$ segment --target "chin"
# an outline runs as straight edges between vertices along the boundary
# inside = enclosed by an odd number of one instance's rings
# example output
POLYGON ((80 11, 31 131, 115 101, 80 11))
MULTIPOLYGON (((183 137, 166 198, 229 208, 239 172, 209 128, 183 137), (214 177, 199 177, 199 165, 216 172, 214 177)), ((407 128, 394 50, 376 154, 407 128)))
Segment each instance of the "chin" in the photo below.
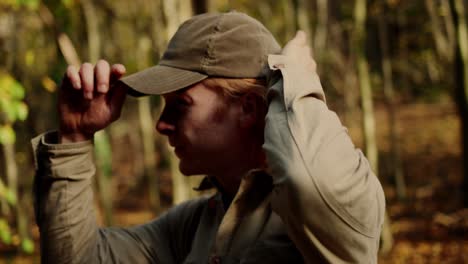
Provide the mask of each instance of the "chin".
POLYGON ((179 169, 182 174, 186 176, 198 175, 205 174, 199 169, 195 168, 195 167, 185 163, 181 161, 179 164, 179 169))

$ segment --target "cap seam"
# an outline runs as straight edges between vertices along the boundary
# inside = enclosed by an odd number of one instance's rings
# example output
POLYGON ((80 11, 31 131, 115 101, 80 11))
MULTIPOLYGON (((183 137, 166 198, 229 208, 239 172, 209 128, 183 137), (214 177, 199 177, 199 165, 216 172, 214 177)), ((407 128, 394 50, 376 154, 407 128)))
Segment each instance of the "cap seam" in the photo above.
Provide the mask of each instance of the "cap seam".
POLYGON ((261 58, 260 59, 259 63, 262 67, 261 71, 263 71, 264 66, 265 68, 265 58, 266 60, 265 56, 267 56, 266 51, 267 51, 266 46, 266 42, 265 44, 261 36, 263 36, 262 31, 263 29, 261 27, 257 27, 257 33, 259 37, 259 41, 258 41, 260 45, 262 50, 262 54, 263 54, 261 58))
POLYGON ((224 14, 219 17, 219 19, 213 28, 213 32, 209 39, 208 38, 206 52, 202 60, 201 65, 201 70, 208 75, 207 69, 206 69, 209 65, 211 59, 215 60, 213 54, 212 55, 214 48, 214 43, 213 43, 216 36, 220 31, 220 25, 224 17, 224 14))
POLYGON ((162 64, 161 62, 156 66, 160 65, 158 66, 163 66, 177 69, 182 70, 194 72, 201 74, 205 74, 206 76, 206 73, 200 70, 201 71, 197 70, 184 68, 177 66, 176 66, 169 64, 163 62, 162 64))

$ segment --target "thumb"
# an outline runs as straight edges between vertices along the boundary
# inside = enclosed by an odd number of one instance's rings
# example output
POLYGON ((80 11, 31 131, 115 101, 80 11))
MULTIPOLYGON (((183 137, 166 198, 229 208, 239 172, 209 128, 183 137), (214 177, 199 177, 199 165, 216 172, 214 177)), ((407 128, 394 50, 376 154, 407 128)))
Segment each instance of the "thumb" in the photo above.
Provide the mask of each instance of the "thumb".
POLYGON ((298 30, 296 33, 296 34, 292 41, 294 42, 298 45, 306 45, 307 43, 307 34, 302 30, 298 30))
POLYGON ((297 54, 297 49, 300 48, 300 49, 307 45, 307 39, 305 31, 299 30, 296 34, 294 38, 289 41, 285 46, 283 50, 283 54, 286 55, 293 55, 302 56, 305 54, 297 54))
POLYGON ((107 96, 107 102, 111 110, 114 119, 117 119, 120 115, 121 110, 127 94, 128 86, 127 86, 121 82, 118 82, 114 85, 113 85, 109 92, 107 96))

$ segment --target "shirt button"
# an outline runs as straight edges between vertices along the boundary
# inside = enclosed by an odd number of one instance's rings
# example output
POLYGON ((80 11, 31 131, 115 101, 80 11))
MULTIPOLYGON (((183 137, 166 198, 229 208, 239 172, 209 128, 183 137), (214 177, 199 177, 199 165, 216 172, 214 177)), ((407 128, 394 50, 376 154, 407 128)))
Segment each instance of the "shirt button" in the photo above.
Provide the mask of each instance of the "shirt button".
POLYGON ((211 198, 213 199, 208 200, 208 207, 211 209, 216 209, 216 207, 217 203, 215 199, 211 198))

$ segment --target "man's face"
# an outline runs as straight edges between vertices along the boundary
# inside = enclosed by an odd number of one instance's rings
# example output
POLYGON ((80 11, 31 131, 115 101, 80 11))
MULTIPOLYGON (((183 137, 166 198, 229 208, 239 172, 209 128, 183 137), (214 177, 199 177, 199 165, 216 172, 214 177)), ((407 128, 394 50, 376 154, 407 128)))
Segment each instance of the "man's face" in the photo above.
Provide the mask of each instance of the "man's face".
POLYGON ((240 134, 239 117, 241 113, 241 108, 239 104, 223 97, 220 93, 211 88, 206 87, 202 82, 181 90, 164 95, 165 102, 165 106, 159 120, 156 125, 157 131, 168 137, 170 145, 175 148, 175 152, 180 160, 180 170, 184 175, 207 174, 213 175, 222 173, 226 169, 233 165, 234 155, 239 155, 238 150, 241 143, 240 134))

